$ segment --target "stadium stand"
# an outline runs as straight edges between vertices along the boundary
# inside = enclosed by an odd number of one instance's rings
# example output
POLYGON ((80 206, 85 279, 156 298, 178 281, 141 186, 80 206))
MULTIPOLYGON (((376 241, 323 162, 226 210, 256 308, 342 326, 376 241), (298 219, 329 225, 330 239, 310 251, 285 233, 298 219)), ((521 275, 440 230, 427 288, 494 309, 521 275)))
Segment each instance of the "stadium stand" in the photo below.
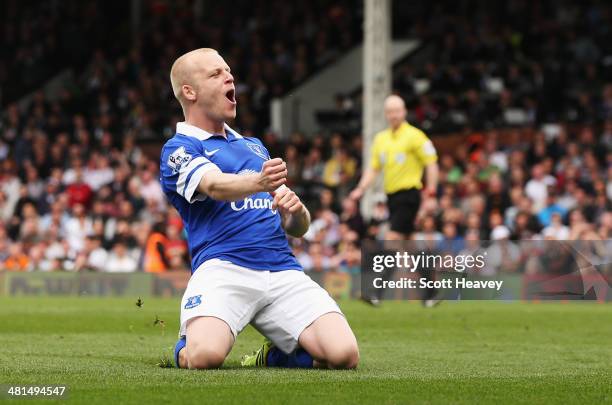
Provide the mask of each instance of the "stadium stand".
MULTIPOLYGON (((3 109, 0 131, 0 271, 181 271, 188 268, 189 259, 181 221, 165 200, 157 179, 159 157, 146 151, 172 134, 175 122, 181 119, 178 104, 173 101, 168 79, 170 64, 181 51, 204 45, 220 49, 236 73, 239 110, 236 125, 245 135, 260 136, 273 156, 283 156, 290 170, 289 185, 303 197, 313 214, 313 223, 304 240, 293 240, 296 256, 308 271, 358 271, 360 239, 381 239, 387 226, 385 199, 379 198, 371 220, 362 219, 356 204, 345 197, 360 175, 362 135, 355 131, 289 135, 287 143, 268 130, 269 99, 285 93, 359 41, 361 17, 348 2, 302 2, 293 9, 259 1, 240 1, 218 7, 196 24, 167 2, 146 2, 144 26, 131 48, 128 32, 120 26, 111 41, 101 34, 62 24, 67 20, 87 27, 88 20, 71 17, 104 18, 113 11, 101 5, 113 2, 69 3, 54 14, 42 6, 35 14, 21 15, 21 2, 13 1, 2 21, 4 36, 0 72, 3 100, 14 101, 35 89, 28 106, 12 102, 3 109), (41 90, 42 82, 68 66, 77 71, 77 87, 65 89, 52 101, 41 90), (16 24, 25 19, 31 21, 32 33, 16 24), (220 27, 232 29, 232 36, 222 36, 220 27), (78 39, 69 33, 77 29, 85 34, 78 39), (32 36, 48 38, 40 45, 32 36)), ((394 2, 395 35, 420 37, 436 57, 420 67, 408 62, 395 66, 394 89, 408 100, 410 121, 426 130, 438 145, 451 142, 450 131, 462 140, 456 147, 440 147, 441 182, 436 199, 425 200, 417 220, 418 237, 436 240, 513 239, 611 239, 612 227, 612 53, 609 27, 612 10, 606 3, 532 1, 490 2, 451 1, 422 3, 394 2)), ((338 110, 352 119, 361 111, 359 97, 338 96, 338 110)))
MULTIPOLYGON (((127 14, 127 2, 84 2, 76 0, 69 0, 58 2, 51 2, 8 0, 1 5, 0 22, 1 31, 0 40, 0 102, 4 105, 41 86, 44 82, 63 69, 71 68, 75 69, 82 68, 92 53, 93 48, 104 47, 109 51, 115 51, 115 46, 124 41, 111 42, 107 40, 107 28, 116 20, 114 16, 127 14)), ((117 27, 113 35, 119 40, 124 34, 123 30, 127 25, 120 27, 113 23, 117 27)))

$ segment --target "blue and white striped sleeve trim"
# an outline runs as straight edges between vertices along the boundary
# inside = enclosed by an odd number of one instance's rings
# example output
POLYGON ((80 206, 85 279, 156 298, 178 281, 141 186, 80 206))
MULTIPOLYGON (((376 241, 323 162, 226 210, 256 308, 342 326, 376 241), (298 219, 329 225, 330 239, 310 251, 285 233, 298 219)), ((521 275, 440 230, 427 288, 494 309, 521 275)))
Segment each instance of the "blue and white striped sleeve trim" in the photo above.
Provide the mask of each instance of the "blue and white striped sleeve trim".
POLYGON ((207 197, 200 193, 196 193, 197 188, 204 174, 212 170, 220 170, 217 166, 209 160, 201 156, 193 159, 186 165, 180 169, 178 179, 176 185, 176 192, 183 197, 190 203, 203 200, 207 197))

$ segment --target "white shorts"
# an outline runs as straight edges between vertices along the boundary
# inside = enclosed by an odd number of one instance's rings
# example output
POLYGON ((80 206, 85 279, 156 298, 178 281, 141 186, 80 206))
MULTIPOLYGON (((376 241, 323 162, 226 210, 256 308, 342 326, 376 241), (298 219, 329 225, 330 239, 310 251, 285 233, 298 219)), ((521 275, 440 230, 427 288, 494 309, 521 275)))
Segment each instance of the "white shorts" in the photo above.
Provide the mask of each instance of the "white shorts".
POLYGON ((181 319, 180 336, 186 335, 186 325, 189 320, 196 317, 209 316, 219 318, 227 323, 235 337, 250 323, 261 333, 268 338, 282 351, 289 353, 297 348, 299 335, 319 317, 330 312, 342 313, 337 304, 325 290, 301 271, 293 270, 273 272, 248 269, 220 259, 212 259, 203 263, 191 277, 181 302, 181 319))

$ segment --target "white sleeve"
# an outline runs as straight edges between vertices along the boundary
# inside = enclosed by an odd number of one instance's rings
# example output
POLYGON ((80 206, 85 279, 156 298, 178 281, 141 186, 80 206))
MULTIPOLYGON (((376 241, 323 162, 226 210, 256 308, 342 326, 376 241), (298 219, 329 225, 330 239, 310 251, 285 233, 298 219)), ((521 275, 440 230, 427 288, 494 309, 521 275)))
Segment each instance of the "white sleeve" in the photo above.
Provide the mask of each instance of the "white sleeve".
POLYGON ((177 193, 182 196, 190 203, 197 201, 203 201, 208 197, 197 190, 198 186, 205 173, 213 174, 211 172, 220 171, 217 165, 214 164, 204 157, 200 156, 192 160, 179 171, 179 176, 176 185, 177 193))

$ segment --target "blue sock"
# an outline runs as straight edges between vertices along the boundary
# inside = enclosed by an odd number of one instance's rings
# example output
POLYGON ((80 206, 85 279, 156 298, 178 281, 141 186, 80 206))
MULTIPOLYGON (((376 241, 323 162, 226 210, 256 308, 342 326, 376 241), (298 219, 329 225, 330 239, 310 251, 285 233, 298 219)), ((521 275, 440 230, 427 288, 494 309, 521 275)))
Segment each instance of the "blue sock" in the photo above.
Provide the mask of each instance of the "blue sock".
POLYGON ((313 359, 303 348, 299 348, 289 354, 286 354, 276 347, 272 347, 268 353, 267 362, 268 367, 302 368, 313 368, 313 359))
POLYGON ((289 356, 287 368, 313 368, 313 358, 308 352, 301 348, 299 348, 292 352, 289 356))
POLYGON ((186 345, 186 336, 181 336, 181 337, 177 342, 175 346, 174 355, 175 364, 177 368, 180 368, 179 363, 179 353, 186 345))

